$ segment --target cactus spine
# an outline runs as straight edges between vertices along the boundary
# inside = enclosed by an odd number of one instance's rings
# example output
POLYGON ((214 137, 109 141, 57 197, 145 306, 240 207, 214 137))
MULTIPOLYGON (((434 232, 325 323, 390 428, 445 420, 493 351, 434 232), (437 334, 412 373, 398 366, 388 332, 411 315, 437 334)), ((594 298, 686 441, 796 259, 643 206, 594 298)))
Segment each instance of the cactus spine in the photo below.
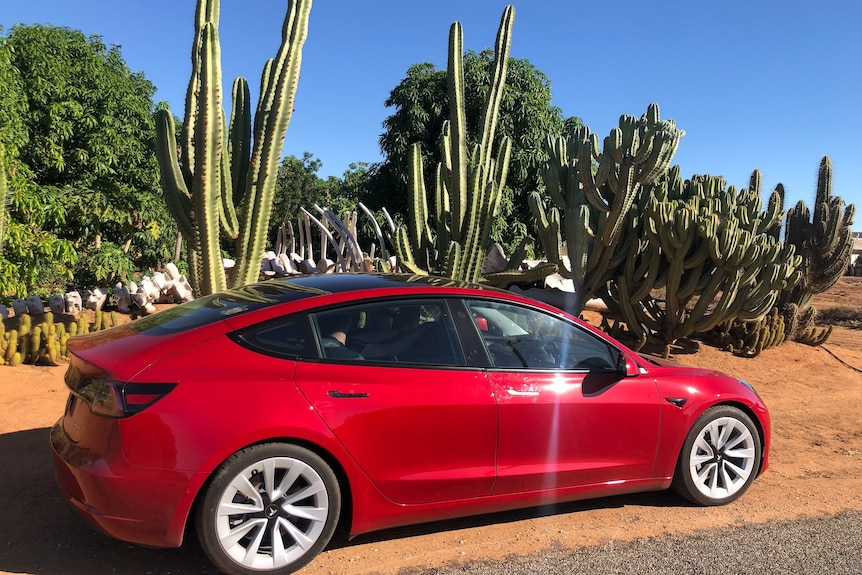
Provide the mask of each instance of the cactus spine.
MULTIPOLYGON (((653 183, 668 169, 684 132, 678 129, 672 120, 661 121, 657 104, 650 104, 647 111, 640 119, 622 114, 617 125, 604 140, 600 151, 598 137, 586 127, 579 127, 565 137, 547 141, 549 160, 541 174, 550 200, 547 205, 536 192, 528 199, 531 210, 539 226, 539 236, 550 262, 555 263, 563 276, 573 281, 576 296, 574 313, 580 313, 586 302, 613 276, 614 270, 629 247, 622 239, 627 225, 631 226, 645 187, 653 183), (562 230, 565 238, 565 245, 559 235, 562 230)), ((628 240, 636 242, 638 238, 630 234, 628 240)))
POLYGON ((239 77, 234 82, 230 125, 226 122, 222 100, 221 56, 218 36, 219 0, 198 0, 192 56, 193 67, 187 93, 181 147, 182 165, 177 157, 173 117, 169 110, 159 110, 156 115, 157 154, 161 170, 162 186, 168 207, 187 243, 191 274, 201 295, 228 288, 220 248, 221 234, 235 241, 237 264, 231 279, 232 286, 237 287, 256 280, 265 245, 278 167, 284 139, 291 116, 299 77, 302 49, 307 33, 312 0, 294 0, 289 3, 282 30, 282 41, 275 58, 265 64, 261 82, 261 93, 252 127, 247 82, 239 77))
POLYGON ((785 243, 793 246, 802 257, 801 280, 794 288, 781 294, 778 304, 785 318, 786 339, 817 346, 825 341, 831 333, 831 329, 818 330, 813 326, 816 309, 810 304, 814 295, 824 292, 834 285, 844 273, 849 263, 853 245, 852 228, 855 207, 852 203, 845 208, 842 197, 832 195, 832 163, 827 155, 820 162, 813 215, 802 200, 787 212, 785 231, 785 243))
MULTIPOLYGON (((515 7, 507 6, 503 13, 497 35, 490 88, 484 107, 481 138, 468 155, 463 59, 463 32, 459 22, 452 23, 449 36, 447 81, 450 117, 444 124, 440 142, 443 160, 437 168, 434 196, 436 231, 432 231, 419 144, 415 144, 411 152, 409 183, 412 209, 408 229, 397 229, 396 246, 400 263, 405 270, 419 274, 436 273, 455 279, 482 282, 481 268, 486 253, 491 243, 491 228, 499 207, 508 171, 512 143, 508 137, 500 140, 495 158, 493 152, 500 105, 505 84, 515 7)), ((522 279, 517 270, 507 269, 506 274, 494 276, 494 283, 512 283, 522 279)), ((554 268, 546 266, 530 274, 548 275, 554 268)))

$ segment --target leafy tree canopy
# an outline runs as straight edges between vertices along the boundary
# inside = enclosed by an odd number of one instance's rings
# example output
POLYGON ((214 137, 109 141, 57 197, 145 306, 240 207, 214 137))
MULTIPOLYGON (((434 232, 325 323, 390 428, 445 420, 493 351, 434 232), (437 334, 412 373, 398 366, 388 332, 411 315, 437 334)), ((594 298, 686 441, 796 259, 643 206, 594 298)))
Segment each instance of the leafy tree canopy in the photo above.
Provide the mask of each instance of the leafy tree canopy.
POLYGON ((0 115, 0 136, 12 143, 24 181, 11 182, 11 218, 6 258, 19 265, 27 290, 60 289, 71 280, 69 270, 75 270, 88 280, 106 284, 115 274, 104 274, 106 253, 98 253, 104 240, 118 248, 110 250, 118 271, 156 266, 170 257, 175 231, 158 192, 158 172, 153 145, 154 130, 153 105, 154 86, 141 73, 132 73, 123 60, 118 46, 106 47, 98 36, 87 37, 79 31, 44 25, 16 25, 0 41, 0 78, 15 80, 12 91, 0 91, 0 110, 6 110, 7 101, 12 101, 19 125, 0 115), (43 253, 51 253, 57 259, 44 261, 43 253), (32 251, 33 240, 43 249, 32 251), (88 265, 89 255, 100 263, 88 265), (16 237, 13 224, 21 226, 16 237))

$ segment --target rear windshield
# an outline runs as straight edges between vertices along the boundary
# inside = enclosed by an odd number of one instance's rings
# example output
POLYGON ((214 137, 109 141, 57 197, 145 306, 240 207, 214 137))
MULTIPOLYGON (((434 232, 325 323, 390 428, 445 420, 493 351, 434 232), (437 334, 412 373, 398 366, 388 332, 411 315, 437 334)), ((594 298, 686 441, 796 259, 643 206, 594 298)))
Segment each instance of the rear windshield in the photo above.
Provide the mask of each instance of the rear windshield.
POLYGON ((194 300, 159 312, 130 323, 129 327, 139 333, 150 335, 163 335, 181 332, 204 326, 227 318, 273 305, 326 293, 325 291, 288 282, 270 281, 202 297, 194 300))

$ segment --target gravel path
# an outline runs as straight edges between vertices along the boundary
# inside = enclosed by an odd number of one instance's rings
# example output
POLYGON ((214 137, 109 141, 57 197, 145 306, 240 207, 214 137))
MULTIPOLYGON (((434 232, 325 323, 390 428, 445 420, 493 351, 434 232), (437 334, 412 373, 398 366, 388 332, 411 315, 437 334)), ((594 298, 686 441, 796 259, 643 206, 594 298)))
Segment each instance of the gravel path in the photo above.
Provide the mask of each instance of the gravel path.
POLYGON ((712 530, 684 536, 663 536, 622 543, 611 543, 572 550, 562 549, 528 557, 513 557, 506 560, 461 563, 428 570, 404 569, 402 575, 622 575, 626 574, 673 575, 801 575, 845 575, 862 573, 862 512, 847 512, 833 517, 763 524, 712 530))

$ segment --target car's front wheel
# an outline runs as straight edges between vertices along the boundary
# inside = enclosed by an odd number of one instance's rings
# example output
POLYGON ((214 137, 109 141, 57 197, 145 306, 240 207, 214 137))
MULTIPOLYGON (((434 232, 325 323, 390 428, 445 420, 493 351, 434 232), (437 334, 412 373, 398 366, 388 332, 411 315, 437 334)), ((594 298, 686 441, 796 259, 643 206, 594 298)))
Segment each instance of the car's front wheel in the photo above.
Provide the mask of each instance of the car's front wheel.
POLYGON ((272 443, 250 447, 234 454, 216 472, 196 513, 196 527, 201 544, 208 556, 219 569, 231 575, 282 575, 294 572, 305 565, 321 552, 332 536, 337 524, 341 507, 341 495, 336 477, 329 465, 318 455, 305 448, 289 444, 272 443))
POLYGON ((704 412, 697 420, 685 439, 679 459, 672 487, 681 495, 696 503, 709 506, 726 504, 740 497, 748 488, 757 476, 761 459, 762 444, 758 430, 749 416, 739 409, 731 406, 716 406, 704 412))

